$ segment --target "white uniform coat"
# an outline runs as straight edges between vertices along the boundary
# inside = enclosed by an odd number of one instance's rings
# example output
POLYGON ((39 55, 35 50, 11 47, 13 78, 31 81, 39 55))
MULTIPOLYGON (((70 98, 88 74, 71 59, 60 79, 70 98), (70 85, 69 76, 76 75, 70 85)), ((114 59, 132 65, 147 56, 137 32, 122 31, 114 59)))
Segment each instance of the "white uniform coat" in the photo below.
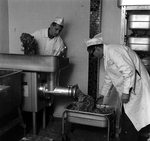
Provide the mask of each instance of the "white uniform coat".
POLYGON ((107 96, 110 94, 110 90, 112 85, 113 84, 118 92, 120 97, 121 97, 122 93, 124 93, 129 94, 130 87, 132 90, 130 94, 130 98, 129 102, 127 104, 123 104, 125 111, 125 112, 130 119, 137 130, 138 131, 142 128, 149 124, 150 124, 150 78, 148 73, 146 69, 141 61, 134 51, 133 51, 128 47, 120 45, 104 45, 104 65, 106 73, 104 84, 100 92, 101 95, 107 96))
POLYGON ((64 43, 60 36, 55 37, 52 39, 51 40, 48 36, 48 29, 42 29, 38 31, 37 31, 32 34, 36 40, 38 45, 37 44, 38 50, 38 54, 43 55, 52 55, 57 56, 57 55, 60 51, 61 50, 65 47, 64 43))

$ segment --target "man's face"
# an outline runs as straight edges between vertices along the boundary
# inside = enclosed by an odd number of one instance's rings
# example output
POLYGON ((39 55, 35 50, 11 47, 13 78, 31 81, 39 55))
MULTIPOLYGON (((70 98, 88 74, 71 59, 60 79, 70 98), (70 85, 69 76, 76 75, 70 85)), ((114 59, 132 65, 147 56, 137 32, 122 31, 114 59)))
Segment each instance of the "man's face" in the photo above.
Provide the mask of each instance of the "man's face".
POLYGON ((55 26, 53 25, 50 26, 49 35, 54 38, 55 37, 59 35, 63 28, 63 27, 57 24, 55 26))
POLYGON ((92 55, 97 58, 102 59, 103 57, 103 44, 99 45, 94 47, 96 48, 94 49, 92 55))

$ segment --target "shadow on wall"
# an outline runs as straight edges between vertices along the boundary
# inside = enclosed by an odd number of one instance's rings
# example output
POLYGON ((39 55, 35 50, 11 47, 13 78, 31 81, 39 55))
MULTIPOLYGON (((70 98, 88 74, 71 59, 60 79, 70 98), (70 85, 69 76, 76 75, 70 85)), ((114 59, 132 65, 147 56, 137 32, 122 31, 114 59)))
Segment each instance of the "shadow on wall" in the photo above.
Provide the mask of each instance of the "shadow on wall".
MULTIPOLYGON (((67 84, 68 84, 70 79, 73 72, 74 64, 71 64, 69 61, 69 64, 65 69, 61 70, 59 80, 60 86, 67 86, 67 84)), ((61 38, 63 39, 66 46, 68 47, 66 41, 65 43, 65 38, 66 38, 68 33, 70 29, 70 24, 66 22, 65 21, 65 17, 64 20, 64 28, 60 34, 61 38)), ((68 57, 67 53, 66 52, 66 57, 68 57)))
MULTIPOLYGON (((59 81, 60 86, 66 86, 69 85, 67 84, 72 85, 72 84, 69 84, 69 82, 73 73, 74 68, 74 64, 70 63, 69 62, 69 66, 68 66, 60 72, 60 76, 59 79, 60 83, 59 81)), ((73 85, 74 85, 75 84, 73 84, 73 85)))
MULTIPOLYGON (((60 34, 60 35, 64 41, 65 43, 66 44, 65 40, 67 37, 68 33, 70 30, 70 24, 69 23, 65 23, 65 18, 64 20, 64 27, 61 33, 60 34)), ((66 45, 66 46, 67 46, 68 45, 66 45)))

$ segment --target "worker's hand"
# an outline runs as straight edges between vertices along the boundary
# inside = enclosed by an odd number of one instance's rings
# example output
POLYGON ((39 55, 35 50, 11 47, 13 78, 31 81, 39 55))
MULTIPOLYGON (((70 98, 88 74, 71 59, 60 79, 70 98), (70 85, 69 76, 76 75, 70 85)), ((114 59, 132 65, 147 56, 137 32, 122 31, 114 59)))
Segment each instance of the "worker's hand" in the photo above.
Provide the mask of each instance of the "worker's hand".
POLYGON ((128 103, 129 101, 130 95, 128 94, 123 93, 121 97, 122 101, 122 103, 128 103))
POLYGON ((96 103, 97 104, 102 105, 103 103, 104 96, 102 95, 101 95, 97 98, 96 103))

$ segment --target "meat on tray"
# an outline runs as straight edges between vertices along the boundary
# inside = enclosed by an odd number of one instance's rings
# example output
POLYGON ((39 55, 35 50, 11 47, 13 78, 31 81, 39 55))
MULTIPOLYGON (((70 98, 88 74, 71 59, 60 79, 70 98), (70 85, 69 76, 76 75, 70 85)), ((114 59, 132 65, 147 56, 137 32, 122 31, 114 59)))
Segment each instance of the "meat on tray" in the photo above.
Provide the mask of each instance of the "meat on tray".
POLYGON ((78 88, 76 92, 77 100, 77 101, 72 104, 72 107, 70 107, 70 110, 80 111, 87 112, 102 114, 109 114, 114 112, 115 110, 115 108, 107 105, 101 106, 98 108, 96 108, 95 104, 95 100, 89 95, 87 95, 83 93, 82 92, 79 88, 78 88))

